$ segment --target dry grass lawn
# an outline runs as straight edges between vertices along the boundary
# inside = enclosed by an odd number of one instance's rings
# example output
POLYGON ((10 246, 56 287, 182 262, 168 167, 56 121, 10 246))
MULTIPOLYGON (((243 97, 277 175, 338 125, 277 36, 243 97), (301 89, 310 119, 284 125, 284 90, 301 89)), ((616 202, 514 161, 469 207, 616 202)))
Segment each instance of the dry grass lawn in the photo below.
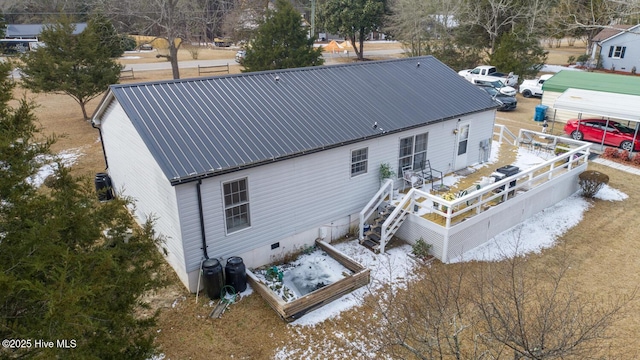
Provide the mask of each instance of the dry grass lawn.
MULTIPOLYGON (((273 357, 275 349, 284 346, 301 349, 312 348, 316 352, 311 358, 329 358, 331 349, 342 351, 331 356, 338 358, 357 358, 357 352, 351 344, 357 343, 358 339, 342 338, 335 333, 356 335, 358 325, 371 319, 365 309, 348 310, 338 319, 331 319, 315 327, 303 328, 285 325, 257 294, 253 294, 232 305, 222 318, 213 320, 206 317, 212 309, 202 295, 199 304, 195 304, 195 295, 187 293, 177 280, 172 287, 153 297, 153 306, 162 309, 157 334, 157 342, 169 359, 247 358, 262 359, 273 357)), ((640 229, 637 206, 640 200, 640 182, 636 176, 592 163, 589 167, 610 175, 610 186, 626 193, 630 197, 621 203, 595 200, 579 225, 566 233, 558 242, 557 246, 538 255, 530 255, 528 261, 544 265, 549 257, 570 255, 571 269, 568 275, 582 293, 605 299, 632 292, 640 282, 640 246, 636 243, 640 229)), ((79 106, 69 97, 61 95, 33 94, 27 92, 26 96, 40 105, 35 111, 46 134, 55 133, 62 136, 54 147, 55 151, 79 147, 84 155, 73 168, 75 174, 91 176, 104 169, 101 146, 98 140, 98 131, 82 119, 79 106)), ((626 309, 627 316, 613 327, 614 336, 610 341, 611 348, 622 358, 640 358, 640 340, 636 337, 640 330, 640 301, 634 300, 626 309)), ((539 130, 539 124, 532 120, 535 106, 539 103, 538 99, 519 98, 518 110, 508 113, 498 113, 498 123, 505 124, 516 134, 519 128, 539 130)), ((139 72, 134 81, 146 81, 170 78, 170 72, 139 72)), ((560 48, 558 54, 552 54, 557 63, 566 63, 567 52, 575 50, 560 48)), ((197 69, 183 69, 182 77, 197 76, 197 69)), ((93 112, 101 97, 89 103, 89 111, 93 112)), ((470 267, 484 267, 483 263, 472 263, 470 267)), ((26 92, 17 88, 16 95, 21 96, 26 92)), ((227 57, 227 53, 210 55, 205 55, 227 57)), ((239 66, 232 66, 233 71, 239 72, 239 66)), ((189 57, 183 52, 180 59, 189 57)))

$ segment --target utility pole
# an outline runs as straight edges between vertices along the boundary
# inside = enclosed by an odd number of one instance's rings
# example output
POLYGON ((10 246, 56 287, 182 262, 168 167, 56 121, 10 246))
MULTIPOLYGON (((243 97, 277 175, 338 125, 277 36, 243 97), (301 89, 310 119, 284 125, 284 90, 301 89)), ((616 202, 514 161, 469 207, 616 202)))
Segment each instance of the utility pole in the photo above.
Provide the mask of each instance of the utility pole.
POLYGON ((313 38, 315 35, 315 20, 316 4, 316 0, 311 0, 311 23, 311 31, 310 36, 313 38))

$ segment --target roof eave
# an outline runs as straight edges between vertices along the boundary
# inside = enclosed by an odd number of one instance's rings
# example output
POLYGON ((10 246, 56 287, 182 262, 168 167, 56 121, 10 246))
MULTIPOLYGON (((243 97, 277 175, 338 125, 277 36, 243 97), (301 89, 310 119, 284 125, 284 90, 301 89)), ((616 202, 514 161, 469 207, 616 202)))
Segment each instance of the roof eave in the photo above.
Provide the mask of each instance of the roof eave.
POLYGON ((110 88, 105 94, 102 99, 99 105, 92 116, 91 121, 93 125, 98 126, 101 124, 101 118, 104 113, 113 99, 114 99, 114 94, 110 88))
POLYGON ((360 142, 409 130, 429 125, 447 121, 464 116, 496 109, 500 106, 494 103, 494 106, 470 112, 459 114, 452 116, 425 123, 388 131, 376 135, 368 136, 352 140, 329 145, 313 149, 306 150, 295 153, 273 158, 219 170, 210 171, 203 173, 180 177, 170 179, 170 184, 174 186, 235 172, 268 164, 276 162, 290 159, 318 152, 335 148, 360 142))

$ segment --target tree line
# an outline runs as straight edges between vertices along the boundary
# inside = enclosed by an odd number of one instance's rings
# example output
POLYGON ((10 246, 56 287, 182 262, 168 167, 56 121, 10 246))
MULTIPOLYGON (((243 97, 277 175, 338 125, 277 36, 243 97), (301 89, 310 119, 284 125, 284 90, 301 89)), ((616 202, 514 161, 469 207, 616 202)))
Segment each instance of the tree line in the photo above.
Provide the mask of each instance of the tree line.
MULTIPOLYGON (((353 42, 358 59, 364 59, 363 42, 373 31, 385 33, 402 42, 412 55, 434 54, 453 68, 469 67, 488 57, 499 64, 505 60, 500 48, 509 47, 502 52, 516 51, 519 57, 533 58, 532 64, 522 64, 519 70, 507 62, 505 71, 523 71, 544 60, 543 50, 534 46, 545 41, 552 44, 563 38, 584 39, 590 48, 593 37, 601 30, 616 24, 635 24, 639 21, 640 3, 631 0, 393 0, 289 0, 295 10, 304 15, 307 23, 315 23, 314 29, 339 35, 353 42), (318 9, 316 19, 311 19, 312 7, 318 9)), ((275 8, 275 2, 263 0, 65 0, 46 2, 31 0, 13 0, 4 4, 5 19, 11 22, 46 22, 53 15, 63 13, 71 14, 79 21, 86 21, 92 14, 101 13, 108 17, 119 32, 158 36, 166 39, 169 45, 169 59, 174 67, 174 78, 179 78, 176 54, 181 42, 210 43, 217 37, 227 37, 238 43, 248 43, 253 40, 260 24, 264 23, 267 12, 275 8)))

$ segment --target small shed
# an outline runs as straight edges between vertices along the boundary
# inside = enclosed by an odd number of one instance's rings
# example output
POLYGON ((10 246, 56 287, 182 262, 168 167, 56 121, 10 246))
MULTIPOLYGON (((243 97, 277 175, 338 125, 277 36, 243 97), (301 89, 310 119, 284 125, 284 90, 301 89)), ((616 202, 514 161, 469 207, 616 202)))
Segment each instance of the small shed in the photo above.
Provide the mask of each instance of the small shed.
POLYGON ((602 117, 601 111, 596 111, 594 107, 607 105, 602 101, 597 101, 593 105, 581 112, 575 111, 575 109, 559 108, 555 107, 556 102, 563 93, 569 89, 578 89, 599 92, 601 100, 611 94, 622 94, 640 96, 640 77, 624 75, 603 73, 563 70, 559 72, 548 80, 543 85, 543 96, 540 104, 549 106, 550 109, 549 118, 557 122, 563 123, 572 118, 577 118, 579 113, 582 113, 582 117, 602 117))

